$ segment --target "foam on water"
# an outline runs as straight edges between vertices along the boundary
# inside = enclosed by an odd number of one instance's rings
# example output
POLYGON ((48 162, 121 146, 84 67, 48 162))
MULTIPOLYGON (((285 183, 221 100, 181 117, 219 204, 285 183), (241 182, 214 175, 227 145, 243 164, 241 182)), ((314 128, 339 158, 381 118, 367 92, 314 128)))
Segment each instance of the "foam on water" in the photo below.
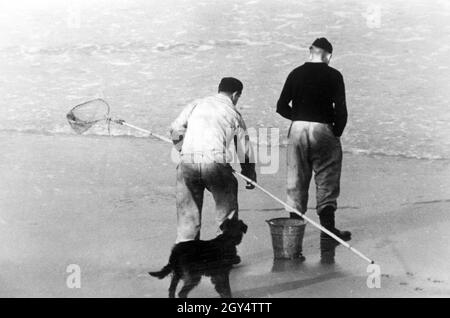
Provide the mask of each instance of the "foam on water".
MULTIPOLYGON (((46 8, 35 5, 26 6, 27 10, 21 10, 21 6, 2 6, 0 12, 0 104, 0 130, 34 133, 61 134, 71 133, 64 116, 73 106, 90 99, 101 97, 110 103, 113 117, 122 118, 133 124, 163 133, 185 104, 198 97, 214 93, 221 76, 235 76, 241 78, 245 86, 241 102, 243 114, 249 127, 279 127, 281 131, 280 145, 284 143, 289 123, 275 114, 275 105, 287 73, 307 59, 308 46, 315 37, 328 36, 336 48, 331 65, 343 72, 346 83, 349 112, 348 127, 342 139, 346 152, 435 159, 450 158, 450 116, 449 110, 450 91, 447 86, 450 81, 448 53, 450 40, 448 21, 450 6, 444 1, 437 5, 424 1, 379 1, 381 16, 379 27, 371 27, 367 20, 372 2, 345 0, 331 3, 323 1, 232 1, 226 3, 217 0, 195 1, 171 0, 167 2, 136 0, 126 1, 80 1, 80 24, 74 26, 66 21, 71 9, 64 2, 49 1, 46 8)), ((112 135, 143 136, 133 131, 113 126, 112 135)), ((105 128, 99 127, 89 133, 107 135, 105 128)))

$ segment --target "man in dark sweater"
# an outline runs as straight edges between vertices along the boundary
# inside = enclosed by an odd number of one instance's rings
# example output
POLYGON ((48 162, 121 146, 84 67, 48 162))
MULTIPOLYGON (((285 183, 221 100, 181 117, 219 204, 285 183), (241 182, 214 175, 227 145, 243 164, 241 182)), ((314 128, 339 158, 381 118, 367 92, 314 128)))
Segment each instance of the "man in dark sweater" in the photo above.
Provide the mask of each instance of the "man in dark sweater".
MULTIPOLYGON (((331 43, 326 38, 320 38, 315 40, 310 49, 310 61, 293 70, 288 76, 277 105, 277 113, 292 122, 288 132, 287 177, 287 203, 303 213, 307 212, 308 192, 313 170, 316 186, 317 212, 319 216, 321 225, 345 241, 350 241, 351 233, 347 231, 341 231, 335 228, 335 214, 340 188, 340 180, 342 161, 342 151, 340 139, 347 122, 347 113, 344 82, 341 73, 328 65, 331 59, 332 49, 331 43)), ((334 263, 334 250, 339 243, 321 231, 321 263, 334 263)), ((296 213, 291 213, 292 218, 298 217, 296 213)))

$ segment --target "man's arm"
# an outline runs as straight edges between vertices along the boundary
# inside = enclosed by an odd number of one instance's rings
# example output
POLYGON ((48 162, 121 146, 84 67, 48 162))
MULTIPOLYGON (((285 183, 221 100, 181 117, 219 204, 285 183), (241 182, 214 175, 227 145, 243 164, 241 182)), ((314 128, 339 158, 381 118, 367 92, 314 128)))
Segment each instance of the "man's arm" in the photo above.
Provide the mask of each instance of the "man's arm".
MULTIPOLYGON (((248 132, 247 131, 246 125, 243 119, 239 117, 237 131, 234 137, 234 142, 241 167, 241 172, 242 174, 255 182, 257 181, 256 176, 255 163, 255 159, 253 149, 248 132)), ((246 189, 252 189, 255 187, 249 183, 248 183, 246 189)))
POLYGON ((340 137, 344 131, 347 121, 348 116, 346 103, 345 88, 344 81, 342 76, 339 72, 338 78, 337 76, 337 81, 333 98, 335 114, 333 129, 334 136, 340 137))
POLYGON ((188 120, 190 115, 197 104, 197 102, 194 102, 187 105, 182 111, 179 115, 172 123, 170 129, 170 133, 172 141, 175 147, 179 151, 181 151, 182 143, 184 136, 186 132, 188 120))
POLYGON ((292 76, 293 78, 292 71, 287 78, 283 88, 279 99, 277 103, 277 113, 278 113, 285 118, 289 120, 291 120, 291 115, 292 109, 290 105, 289 105, 292 100, 293 80, 292 76))

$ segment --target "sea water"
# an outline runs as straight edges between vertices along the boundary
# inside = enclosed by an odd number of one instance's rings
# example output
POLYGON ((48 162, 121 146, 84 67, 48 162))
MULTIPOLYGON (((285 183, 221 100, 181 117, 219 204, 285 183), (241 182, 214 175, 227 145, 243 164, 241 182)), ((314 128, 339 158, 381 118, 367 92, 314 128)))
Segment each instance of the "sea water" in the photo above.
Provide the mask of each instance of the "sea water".
MULTIPOLYGON (((17 0, 0 2, 0 131, 54 134, 73 134, 64 116, 75 105, 94 98, 103 98, 110 104, 112 117, 164 134, 184 105, 196 98, 215 93, 221 76, 234 76, 244 81, 244 91, 239 106, 249 128, 280 128, 280 144, 285 138, 289 123, 275 113, 276 102, 289 71, 308 60, 308 47, 315 38, 326 36, 335 47, 331 65, 343 73, 346 86, 349 120, 342 141, 345 151, 429 159, 450 159, 450 1, 438 1, 282 0, 167 0, 163 1, 133 0, 64 1, 58 0, 17 0)), ((114 125, 111 134, 141 137, 141 133, 114 125)), ((106 125, 100 124, 88 133, 107 134, 106 125)))

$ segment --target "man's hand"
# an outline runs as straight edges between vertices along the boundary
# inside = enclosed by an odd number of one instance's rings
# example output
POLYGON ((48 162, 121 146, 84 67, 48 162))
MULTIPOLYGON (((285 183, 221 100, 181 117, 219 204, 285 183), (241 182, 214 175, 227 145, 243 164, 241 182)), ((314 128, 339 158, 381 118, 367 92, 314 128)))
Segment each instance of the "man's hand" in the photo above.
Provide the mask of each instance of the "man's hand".
MULTIPOLYGON (((257 176, 254 167, 252 168, 242 169, 241 174, 250 179, 254 182, 256 183, 257 181, 257 176)), ((254 189, 255 187, 254 185, 247 181, 246 189, 254 189)))
POLYGON ((176 150, 179 152, 181 152, 183 143, 183 136, 180 136, 178 140, 176 140, 172 139, 172 141, 176 150))
POLYGON ((181 152, 183 143, 184 135, 181 133, 177 131, 172 129, 170 132, 171 138, 175 148, 178 152, 181 152))

